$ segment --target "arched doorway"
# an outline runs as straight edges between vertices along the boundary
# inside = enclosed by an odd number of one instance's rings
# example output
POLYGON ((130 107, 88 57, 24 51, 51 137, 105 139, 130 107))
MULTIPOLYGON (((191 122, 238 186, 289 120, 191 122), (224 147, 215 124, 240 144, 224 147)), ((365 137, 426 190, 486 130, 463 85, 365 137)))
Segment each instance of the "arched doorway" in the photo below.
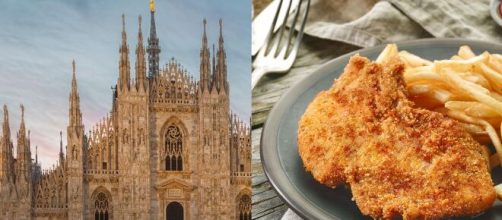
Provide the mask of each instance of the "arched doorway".
POLYGON ((166 208, 166 220, 183 220, 184 218, 184 212, 183 207, 180 203, 176 202, 170 202, 166 208))
POLYGON ((94 212, 95 218, 95 220, 107 220, 109 219, 110 209, 109 210, 110 204, 109 199, 105 193, 103 192, 99 192, 96 197, 96 198, 94 202, 94 206, 95 214, 94 212))

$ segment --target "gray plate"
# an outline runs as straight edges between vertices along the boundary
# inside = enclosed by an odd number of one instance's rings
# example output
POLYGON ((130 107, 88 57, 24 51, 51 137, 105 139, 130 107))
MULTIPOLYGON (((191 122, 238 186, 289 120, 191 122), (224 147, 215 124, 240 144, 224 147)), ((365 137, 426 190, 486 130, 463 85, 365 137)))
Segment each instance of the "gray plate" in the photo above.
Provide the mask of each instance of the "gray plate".
MULTIPOLYGON (((265 173, 274 188, 286 203, 298 214, 307 219, 364 219, 357 206, 351 200, 351 192, 344 187, 329 188, 317 183, 310 174, 305 171, 297 150, 297 123, 307 106, 318 92, 328 89, 332 84, 333 80, 341 74, 350 57, 356 53, 374 60, 386 45, 366 48, 340 57, 328 62, 316 71, 297 84, 284 94, 271 111, 262 133, 261 142, 261 158, 265 173)), ((400 50, 406 50, 417 55, 431 60, 438 59, 446 59, 457 53, 458 49, 461 45, 469 45, 476 54, 485 51, 502 54, 502 45, 478 41, 458 39, 423 39, 397 43, 400 50)), ((492 208, 478 217, 484 219, 493 219, 502 218, 502 203, 497 201, 492 208)), ((502 170, 496 170, 493 175, 495 183, 502 181, 502 170)))

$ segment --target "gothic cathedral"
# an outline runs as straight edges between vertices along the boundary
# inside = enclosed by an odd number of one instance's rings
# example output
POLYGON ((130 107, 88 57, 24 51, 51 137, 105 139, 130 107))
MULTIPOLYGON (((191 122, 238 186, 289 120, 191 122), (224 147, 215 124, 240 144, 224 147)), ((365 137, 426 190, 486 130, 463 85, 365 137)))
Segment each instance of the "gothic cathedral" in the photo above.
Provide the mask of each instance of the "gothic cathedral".
POLYGON ((221 19, 217 46, 212 46, 212 58, 206 35, 206 20, 203 21, 204 28, 200 53, 200 77, 197 81, 173 58, 162 67, 159 62, 160 48, 156 32, 154 3, 150 2, 150 30, 146 49, 143 45, 140 16, 135 56, 135 78, 131 78, 128 46, 123 16, 122 42, 119 51, 119 70, 118 79, 113 91, 111 113, 86 133, 83 126, 77 82, 75 61, 73 65, 71 88, 69 99, 69 120, 66 132, 67 138, 66 155, 61 140, 58 165, 49 170, 41 171, 36 154, 35 161, 31 159, 30 133, 26 129, 24 119, 24 107, 21 106, 22 116, 20 128, 17 134, 17 156, 14 158, 9 123, 8 108, 4 105, 3 130, 0 140, 0 219, 183 219, 251 219, 251 151, 249 127, 232 113, 229 106, 230 89, 227 79, 227 64, 221 19))

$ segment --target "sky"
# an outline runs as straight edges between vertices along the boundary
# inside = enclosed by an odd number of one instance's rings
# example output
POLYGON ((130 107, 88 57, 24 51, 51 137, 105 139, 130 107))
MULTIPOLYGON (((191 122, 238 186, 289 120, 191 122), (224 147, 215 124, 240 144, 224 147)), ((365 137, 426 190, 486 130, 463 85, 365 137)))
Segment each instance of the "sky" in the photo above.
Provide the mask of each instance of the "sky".
MULTIPOLYGON (((131 77, 134 77, 135 49, 137 44, 138 24, 138 15, 142 16, 142 29, 145 46, 150 26, 149 0, 123 0, 119 1, 107 0, 94 1, 64 0, 41 1, 35 0, 22 1, 14 0, 1 0, 0 7, 0 105, 6 104, 9 109, 9 117, 12 140, 16 146, 16 134, 18 130, 21 116, 20 104, 25 105, 25 121, 27 129, 31 130, 31 146, 33 159, 35 154, 35 146, 38 146, 38 159, 44 169, 49 168, 57 162, 59 148, 59 132, 63 130, 63 146, 66 142, 66 129, 68 122, 68 104, 72 67, 71 63, 75 58, 78 85, 84 124, 87 131, 111 110, 112 95, 111 86, 116 84, 118 76, 118 63, 122 24, 121 15, 125 14, 127 38, 130 52, 131 77)), ((251 1, 205 0, 157 0, 155 13, 157 32, 161 48, 160 63, 164 64, 173 57, 177 60, 197 79, 199 78, 199 56, 203 26, 202 19, 207 18, 207 34, 209 44, 217 43, 219 32, 219 19, 223 18, 223 32, 227 57, 228 79, 230 86, 231 110, 248 124, 251 116, 251 103, 250 82, 251 60, 250 53, 251 1)))

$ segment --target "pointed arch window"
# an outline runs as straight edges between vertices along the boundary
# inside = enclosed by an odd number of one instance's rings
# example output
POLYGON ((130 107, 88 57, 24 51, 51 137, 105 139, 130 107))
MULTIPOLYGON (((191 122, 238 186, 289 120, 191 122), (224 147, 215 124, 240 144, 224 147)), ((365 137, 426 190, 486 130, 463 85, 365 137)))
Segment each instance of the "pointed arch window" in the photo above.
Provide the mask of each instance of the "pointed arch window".
POLYGON ((95 204, 94 202, 95 210, 95 220, 108 220, 109 218, 109 204, 108 197, 102 192, 100 192, 96 197, 95 204))
POLYGON ((239 200, 238 211, 238 216, 239 220, 251 220, 251 200, 249 195, 242 195, 239 200))
POLYGON ((167 130, 164 136, 165 143, 164 144, 164 151, 166 152, 165 161, 165 169, 168 171, 183 171, 183 136, 178 127, 174 125, 170 125, 167 130))

